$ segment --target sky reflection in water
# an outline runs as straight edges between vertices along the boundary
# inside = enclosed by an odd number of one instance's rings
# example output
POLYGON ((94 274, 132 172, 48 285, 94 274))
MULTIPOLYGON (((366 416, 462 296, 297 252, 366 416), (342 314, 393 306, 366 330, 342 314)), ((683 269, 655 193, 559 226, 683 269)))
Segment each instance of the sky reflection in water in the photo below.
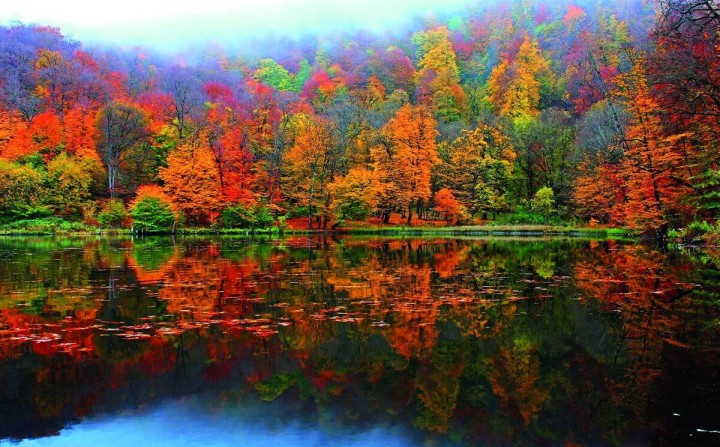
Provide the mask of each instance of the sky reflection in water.
MULTIPOLYGON (((191 446, 222 447, 253 447, 292 446, 315 447, 342 446, 374 446, 397 447, 418 445, 418 439, 399 427, 378 427, 363 431, 349 430, 339 430, 331 426, 321 427, 297 420, 288 423, 269 425, 261 421, 273 421, 273 404, 228 407, 211 411, 212 402, 197 397, 191 397, 178 400, 167 401, 154 408, 139 410, 129 410, 116 415, 101 415, 89 418, 79 424, 62 430, 58 436, 47 438, 27 440, 12 444, 0 442, 0 445, 15 445, 19 447, 74 447, 110 445, 120 447, 128 446, 179 447, 191 446)), ((446 445, 434 442, 432 446, 446 445)))

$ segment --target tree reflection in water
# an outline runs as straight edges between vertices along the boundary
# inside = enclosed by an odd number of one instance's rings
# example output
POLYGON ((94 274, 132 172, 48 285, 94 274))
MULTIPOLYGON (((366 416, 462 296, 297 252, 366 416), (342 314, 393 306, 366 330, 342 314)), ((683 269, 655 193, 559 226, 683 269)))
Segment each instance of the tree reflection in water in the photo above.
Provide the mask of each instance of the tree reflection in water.
POLYGON ((62 428, 96 416, 164 402, 169 398, 196 396, 210 409, 245 408, 242 419, 290 426, 300 419, 330 431, 367 430, 391 424, 440 443, 508 445, 621 445, 631 441, 643 444, 674 445, 717 441, 717 434, 696 431, 718 428, 718 285, 716 265, 675 254, 661 253, 639 245, 567 239, 394 239, 306 237, 272 240, 147 237, 143 239, 6 238, 0 241, 0 439, 21 439, 56 435, 62 428))

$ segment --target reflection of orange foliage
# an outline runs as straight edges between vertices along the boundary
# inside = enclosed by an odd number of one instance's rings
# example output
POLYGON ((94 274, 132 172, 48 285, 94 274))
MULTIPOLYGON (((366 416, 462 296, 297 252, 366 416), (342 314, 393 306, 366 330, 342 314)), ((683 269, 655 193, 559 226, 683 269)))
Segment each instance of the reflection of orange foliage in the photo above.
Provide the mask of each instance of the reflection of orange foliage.
POLYGON ((158 269, 146 269, 141 266, 129 252, 126 258, 127 266, 132 269, 135 273, 137 280, 140 284, 146 284, 161 283, 163 280, 174 267, 174 263, 179 259, 179 251, 176 249, 171 257, 164 262, 158 269))
MULTIPOLYGON (((639 246, 619 246, 610 242, 610 251, 600 245, 588 254, 588 260, 575 263, 574 274, 578 287, 586 292, 586 296, 599 300, 607 309, 621 309, 625 328, 625 340, 631 353, 635 358, 636 375, 642 378, 645 389, 660 372, 662 357, 667 345, 683 347, 686 319, 671 310, 678 306, 677 300, 688 294, 692 289, 692 285, 680 282, 678 278, 686 276, 685 270, 693 268, 692 264, 677 264, 670 268, 665 255, 639 246)), ((639 391, 642 387, 636 385, 632 399, 639 400, 645 397, 639 391)))
POLYGON ((517 411, 526 425, 538 417, 539 412, 548 395, 548 390, 543 389, 539 381, 540 362, 538 356, 537 349, 524 341, 516 341, 512 349, 502 348, 497 355, 490 359, 490 371, 489 378, 493 391, 500 400, 501 404, 508 409, 517 411))
POLYGON ((456 407, 457 399, 460 389, 460 382, 459 378, 463 370, 463 364, 454 362, 448 365, 434 365, 438 368, 423 367, 416 383, 419 392, 418 396, 424 407, 424 414, 419 417, 419 425, 432 431, 445 432, 449 427, 448 423, 456 407))
POLYGON ((168 301, 167 311, 179 315, 184 319, 190 319, 196 321, 208 321, 216 318, 221 311, 223 319, 242 317, 249 309, 244 306, 243 299, 250 298, 258 288, 257 279, 251 276, 259 272, 257 264, 249 261, 239 265, 224 259, 220 259, 218 250, 213 255, 213 246, 209 246, 201 253, 195 253, 193 257, 178 260, 165 270, 163 280, 165 285, 160 291, 160 298, 168 301), (198 262, 197 256, 204 258, 205 262, 198 262))
POLYGON ((455 275, 455 271, 461 263, 462 264, 468 258, 470 250, 470 246, 461 247, 453 247, 443 251, 435 255, 435 269, 441 278, 449 278, 455 275))
POLYGON ((172 344, 166 339, 155 337, 150 339, 150 348, 138 357, 136 361, 141 371, 149 376, 153 376, 171 371, 174 367, 176 362, 176 351, 172 344))
POLYGON ((394 349, 401 355, 407 358, 414 357, 423 357, 429 354, 435 344, 438 334, 435 326, 438 315, 438 307, 442 301, 432 299, 430 292, 430 277, 432 272, 430 268, 408 268, 399 270, 401 279, 397 285, 399 294, 396 299, 400 301, 396 307, 397 313, 393 315, 394 320, 389 336, 389 340, 394 349))

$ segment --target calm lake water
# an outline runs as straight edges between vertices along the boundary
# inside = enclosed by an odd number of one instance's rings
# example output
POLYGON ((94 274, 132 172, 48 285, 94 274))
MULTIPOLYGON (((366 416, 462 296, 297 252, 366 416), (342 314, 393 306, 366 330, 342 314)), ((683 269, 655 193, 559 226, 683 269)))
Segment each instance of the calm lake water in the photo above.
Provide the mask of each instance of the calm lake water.
POLYGON ((714 257, 702 253, 692 258, 629 243, 572 239, 424 239, 299 237, 275 240, 228 238, 27 238, 0 238, 0 443, 33 446, 289 446, 416 446, 720 445, 720 273, 714 257))

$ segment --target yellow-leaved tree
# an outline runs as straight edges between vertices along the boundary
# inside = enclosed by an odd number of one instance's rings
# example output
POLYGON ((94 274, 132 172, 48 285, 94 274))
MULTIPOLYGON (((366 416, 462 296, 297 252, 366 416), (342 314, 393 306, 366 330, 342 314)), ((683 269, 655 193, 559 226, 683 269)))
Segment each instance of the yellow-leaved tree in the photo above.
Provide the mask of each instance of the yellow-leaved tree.
POLYGON ((313 217, 318 216, 322 218, 322 226, 326 227, 330 218, 330 212, 331 198, 328 184, 334 180, 334 176, 338 161, 331 122, 320 118, 304 114, 299 114, 293 117, 291 124, 295 133, 294 144, 285 154, 283 158, 283 165, 284 183, 286 187, 286 194, 290 200, 299 205, 307 208, 308 222, 308 228, 313 228, 313 217))
POLYGON ((539 110, 542 92, 552 89, 554 77, 547 60, 543 57, 537 41, 526 35, 515 57, 511 60, 504 60, 493 69, 488 80, 488 88, 489 100, 498 114, 520 120, 526 120, 537 115, 539 110))
POLYGON ((413 36, 413 40, 419 48, 420 57, 415 78, 418 91, 418 98, 420 103, 430 106, 438 118, 445 121, 456 121, 462 118, 466 110, 467 102, 465 93, 459 84, 460 80, 456 54, 449 39, 449 31, 447 27, 443 26, 417 33, 413 36))

